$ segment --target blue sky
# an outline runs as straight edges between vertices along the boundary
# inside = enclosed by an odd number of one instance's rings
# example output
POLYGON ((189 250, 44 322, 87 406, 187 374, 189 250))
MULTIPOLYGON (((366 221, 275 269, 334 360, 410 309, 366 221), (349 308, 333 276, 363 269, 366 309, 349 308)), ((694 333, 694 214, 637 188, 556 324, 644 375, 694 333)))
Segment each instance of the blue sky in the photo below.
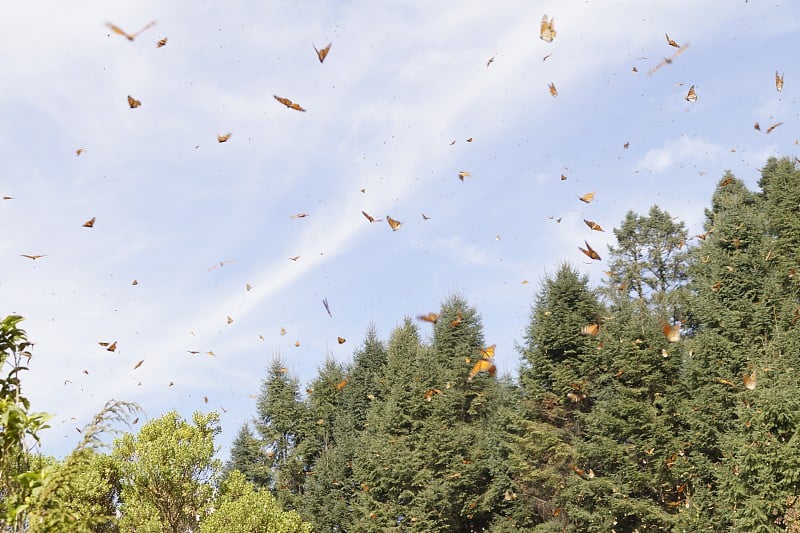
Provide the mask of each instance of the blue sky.
POLYGON ((67 453, 80 437, 76 432, 110 398, 137 401, 151 419, 175 407, 187 417, 196 409, 221 411, 223 457, 239 426, 255 413, 254 395, 270 361, 279 353, 293 374, 308 383, 327 355, 348 362, 372 322, 385 340, 404 317, 434 311, 452 293, 462 294, 482 315, 487 343, 496 343, 499 371, 516 373, 518 350, 539 280, 566 260, 599 284, 603 278, 604 262, 589 263, 577 248, 585 239, 604 256, 614 228, 629 209, 644 212, 654 203, 682 219, 698 234, 714 186, 727 168, 755 189, 759 168, 770 155, 797 155, 800 28, 800 8, 787 3, 675 1, 581 2, 289 2, 46 2, 8 4, 0 25, 3 74, 0 84, 0 195, 14 198, 0 202, 0 314, 20 313, 36 350, 24 385, 35 409, 54 413, 53 428, 42 435, 45 453, 67 453), (664 34, 690 47, 671 64, 648 76, 649 69, 674 52, 664 34), (554 19, 557 36, 551 44, 538 39, 539 22, 545 13, 554 19), (133 33, 154 19, 158 23, 131 42, 104 26, 110 21, 133 33), (381 219, 388 214, 404 224, 394 233, 385 222, 368 224, 361 210, 381 219), (292 99, 308 110, 303 114, 276 103, 274 94, 292 99), (601 223, 606 233, 590 232, 583 218, 601 223), (313 50, 333 43, 323 65, 313 50), (775 70, 786 75, 782 93, 775 90, 775 70), (683 99, 692 84, 699 98, 695 104, 683 99), (586 205, 576 198, 592 190, 596 200, 586 205), (114 354, 97 345, 102 341, 119 343, 114 354), (143 103, 137 110, 127 107, 129 93, 143 103), (221 145, 215 135, 229 132, 231 140, 221 145), (326 314, 321 299, 329 300, 333 318, 326 314), (47 254, 35 262, 19 254, 47 254), (766 136, 767 125, 784 123, 766 136), (81 225, 96 216, 93 229, 81 225))

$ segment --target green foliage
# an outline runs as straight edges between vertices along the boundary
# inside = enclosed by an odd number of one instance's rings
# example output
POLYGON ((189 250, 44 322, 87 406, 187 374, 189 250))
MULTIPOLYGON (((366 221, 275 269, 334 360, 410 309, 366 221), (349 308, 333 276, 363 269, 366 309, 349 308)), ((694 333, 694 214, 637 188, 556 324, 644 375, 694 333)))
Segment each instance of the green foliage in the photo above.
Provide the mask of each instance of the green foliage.
POLYGON ((199 530, 202 533, 249 533, 253 532, 274 533, 311 533, 311 524, 303 523, 298 513, 282 511, 276 500, 268 490, 256 488, 246 480, 241 472, 233 471, 222 484, 214 505, 214 512, 202 520, 199 530))
POLYGON ((253 434, 249 424, 245 423, 241 427, 231 446, 231 457, 225 467, 225 472, 228 476, 233 470, 238 471, 244 475, 246 479, 258 487, 270 487, 272 479, 269 460, 261 440, 253 434))

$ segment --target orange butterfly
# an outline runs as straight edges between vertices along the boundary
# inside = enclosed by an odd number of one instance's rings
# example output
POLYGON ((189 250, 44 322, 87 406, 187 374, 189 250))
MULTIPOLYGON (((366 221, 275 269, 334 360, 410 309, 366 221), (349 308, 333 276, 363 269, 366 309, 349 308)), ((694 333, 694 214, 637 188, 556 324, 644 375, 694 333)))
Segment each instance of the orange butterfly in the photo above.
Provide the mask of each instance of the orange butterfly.
POLYGON ((555 37, 556 37, 557 33, 554 28, 554 18, 548 21, 548 16, 545 14, 542 19, 540 27, 540 38, 546 42, 552 42, 555 37))
POLYGON ((593 199, 595 195, 595 193, 594 192, 590 192, 578 197, 582 202, 586 203, 590 203, 593 199))
POLYGON ((98 342, 98 344, 102 347, 106 348, 107 351, 113 352, 116 350, 117 346, 117 341, 112 342, 114 343, 102 342, 98 342))
POLYGON ((435 313, 431 312, 426 315, 418 315, 417 318, 419 320, 429 322, 435 324, 438 322, 439 315, 435 313))
POLYGON ((305 218, 309 216, 309 214, 305 213, 296 213, 298 214, 291 215, 291 218, 302 219, 300 218, 305 218))
POLYGON ((465 177, 470 177, 471 175, 471 173, 467 171, 459 171, 458 176, 459 179, 463 182, 465 177))
POLYGON ((345 343, 346 341, 346 339, 342 337, 338 336, 340 337, 337 337, 337 341, 340 345, 345 343))
POLYGON ((759 122, 756 122, 753 127, 754 127, 755 130, 760 131, 761 131, 760 125, 759 122))
POLYGON ((138 100, 129 95, 128 94, 127 99, 130 108, 137 108, 141 105, 141 101, 138 100))
POLYGON ((349 377, 348 377, 339 382, 334 386, 337 391, 341 391, 349 382, 349 377))
POLYGON ((668 36, 669 35, 665 33, 666 38, 668 45, 676 48, 680 48, 679 44, 668 36))
POLYGON ((85 222, 82 226, 82 227, 91 228, 93 227, 96 219, 97 218, 93 217, 91 219, 85 222))
POLYGON ((228 133, 224 135, 217 134, 217 139, 219 143, 223 143, 227 141, 228 141, 232 134, 231 132, 228 133))
POLYGON ((551 82, 548 87, 549 89, 550 94, 554 97, 558 96, 558 92, 554 84, 554 83, 551 82))
POLYGON ((280 97, 274 94, 274 98, 279 102, 284 105, 288 108, 303 112, 307 111, 299 105, 286 98, 280 97))
POLYGON ((685 98, 688 102, 696 103, 698 99, 697 95, 695 91, 695 87, 696 86, 692 85, 689 90, 685 98))
POLYGON ((688 48, 690 44, 685 44, 678 49, 670 58, 665 58, 648 72, 648 75, 651 75, 665 65, 672 64, 672 62, 688 48))
POLYGON ((595 323, 594 323, 583 326, 581 329, 581 333, 585 335, 594 336, 598 336, 600 329, 600 325, 595 323))
POLYGON ((749 375, 746 374, 742 376, 745 388, 749 390, 755 390, 757 384, 757 380, 755 370, 749 375))
POLYGON ((106 26, 111 29, 115 33, 126 37, 129 41, 133 41, 137 36, 143 32, 156 24, 156 22, 152 21, 140 30, 133 34, 129 34, 117 26, 112 23, 106 23, 106 26))
POLYGON ((597 231, 603 232, 604 231, 602 227, 598 224, 592 221, 584 219, 585 224, 591 229, 597 231))
POLYGON ((45 257, 47 255, 35 255, 21 254, 22 257, 28 258, 34 260, 38 259, 39 258, 45 257))
POLYGON ((784 81, 784 76, 783 74, 779 74, 777 70, 776 69, 775 76, 775 81, 776 91, 781 92, 783 87, 784 81))
POLYGON ((783 122, 780 122, 776 123, 767 128, 768 129, 764 132, 767 134, 771 133, 772 131, 783 124, 783 122))
POLYGON ((450 322, 450 326, 452 327, 456 327, 460 325, 463 321, 463 316, 461 312, 462 311, 458 311, 455 318, 450 322))
POLYGON ((422 217, 424 221, 430 220, 431 217, 427 216, 423 213, 422 212, 422 217))
POLYGON ((298 256, 289 257, 289 259, 296 262, 301 256, 300 255, 296 255, 298 256))
POLYGON ((672 325, 666 323, 662 325, 662 330, 669 343, 670 342, 673 343, 679 342, 681 338, 680 329, 680 322, 672 325))
POLYGON ((397 229, 399 229, 402 224, 401 222, 392 218, 388 215, 386 215, 386 219, 388 223, 393 231, 397 231, 397 229))
POLYGON ((158 41, 157 40, 156 47, 159 48, 160 48, 166 45, 168 40, 168 38, 164 38, 158 41))
POLYGON ((384 219, 376 219, 364 211, 362 209, 362 213, 367 220, 371 223, 378 222, 382 221, 384 219))
POLYGON ((134 279, 131 284, 132 285, 134 285, 132 286, 138 285, 138 280, 134 279))
POLYGON ((585 241, 586 249, 579 247, 579 250, 591 259, 596 260, 601 260, 601 258, 599 254, 589 245, 587 241, 585 241))
POLYGON ((486 372, 489 376, 493 377, 496 372, 496 367, 492 361, 487 359, 482 359, 475 363, 468 376, 467 381, 472 381, 476 375, 482 372, 486 372))
POLYGON ((227 320, 227 324, 229 324, 233 323, 233 320, 231 316, 227 316, 226 319, 227 320))
POLYGON ((332 43, 330 43, 325 47, 323 48, 318 50, 315 45, 312 45, 314 48, 317 54, 320 63, 323 63, 329 52, 331 47, 332 43))
POLYGON ((577 394, 573 392, 568 392, 566 395, 569 400, 573 403, 578 403, 578 402, 587 398, 586 394, 584 393, 577 394))
POLYGON ((84 148, 80 148, 75 151, 76 156, 80 156, 85 150, 84 148))
POLYGON ((424 392, 423 397, 425 401, 430 402, 435 394, 442 394, 442 390, 435 388, 431 388, 424 392))
POLYGON ((140 360, 140 361, 136 363, 136 365, 132 368, 135 370, 137 369, 143 364, 144 360, 140 360))

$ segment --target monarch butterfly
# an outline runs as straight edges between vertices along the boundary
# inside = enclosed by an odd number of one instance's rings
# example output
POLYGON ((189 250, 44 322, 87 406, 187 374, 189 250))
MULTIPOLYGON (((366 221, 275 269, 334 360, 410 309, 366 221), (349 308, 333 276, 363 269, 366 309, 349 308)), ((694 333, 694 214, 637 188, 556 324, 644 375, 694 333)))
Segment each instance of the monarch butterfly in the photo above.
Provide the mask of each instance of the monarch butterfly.
POLYGON ((439 318, 438 314, 431 312, 430 312, 426 315, 418 315, 417 318, 419 320, 429 322, 435 324, 438 322, 438 318, 439 318))
POLYGON ((597 231, 603 232, 604 231, 602 227, 598 224, 592 221, 584 219, 585 224, 591 229, 597 231))
POLYGON ((427 216, 423 213, 422 212, 422 217, 424 221, 430 220, 431 217, 427 216))
POLYGON ((558 92, 554 84, 554 83, 551 82, 548 86, 550 94, 554 97, 556 97, 558 96, 558 92))
POLYGON ((601 258, 599 254, 589 245, 587 241, 585 241, 586 249, 579 247, 579 250, 591 259, 596 260, 601 260, 601 258))
POLYGON ((590 203, 593 199, 595 195, 595 193, 594 192, 590 192, 578 197, 582 202, 586 203, 590 203))
POLYGON ((84 148, 80 148, 75 151, 76 156, 80 156, 85 150, 84 148))
POLYGON ((117 341, 112 342, 114 343, 102 342, 98 342, 98 344, 102 347, 104 347, 107 351, 112 352, 116 351, 117 345, 117 341))
POLYGON ((217 134, 217 139, 219 143, 223 143, 227 141, 228 141, 232 134, 233 133, 228 133, 223 135, 217 134))
POLYGON ((298 213, 290 216, 290 218, 294 218, 298 219, 305 218, 309 216, 309 214, 305 213, 298 213))
POLYGON ((679 342, 681 338, 680 329, 680 322, 672 325, 666 323, 662 325, 662 330, 669 343, 670 342, 673 343, 679 342))
POLYGON ((340 392, 349 382, 349 377, 347 377, 335 385, 335 389, 340 392))
POLYGON ((134 98, 130 95, 128 95, 127 98, 128 103, 130 108, 137 108, 141 106, 141 101, 138 100, 134 98))
POLYGON ((674 40, 670 38, 668 34, 665 33, 666 38, 668 45, 676 48, 680 48, 680 45, 674 40))
POLYGON ((767 128, 768 129, 764 132, 767 134, 771 133, 772 131, 783 124, 783 122, 780 122, 776 123, 767 128))
POLYGON ((38 259, 39 258, 47 256, 45 255, 35 255, 21 254, 22 257, 28 258, 34 260, 38 259))
POLYGON ((746 374, 742 376, 743 382, 746 389, 751 390, 755 390, 757 384, 757 380, 755 370, 750 375, 746 374))
POLYGON ((463 183, 465 177, 470 177, 471 175, 471 173, 467 171, 459 171, 458 175, 459 181, 460 179, 463 183))
POLYGON ((301 256, 299 255, 291 257, 287 258, 289 259, 296 262, 301 256))
POLYGON ((92 228, 94 225, 96 219, 97 218, 93 217, 91 219, 85 222, 82 226, 83 227, 88 228, 92 228))
POLYGON ((719 186, 722 187, 724 187, 732 183, 733 179, 732 177, 728 177, 726 178, 720 182, 719 186))
POLYGON ((689 47, 689 44, 685 44, 678 49, 670 58, 665 58, 654 67, 649 70, 648 75, 651 75, 665 65, 670 64, 689 47))
POLYGON ((566 175, 562 173, 560 176, 560 180, 562 181, 566 181, 567 180, 567 176, 566 175))
POLYGON ((280 330, 280 335, 283 336, 286 334, 286 329, 283 327, 281 327, 280 330))
POLYGON ((494 358, 496 345, 497 344, 493 344, 493 345, 481 350, 481 356, 486 359, 490 359, 494 358))
POLYGON ((436 388, 433 388, 429 389, 423 393, 423 397, 425 401, 430 402, 435 394, 442 394, 441 390, 436 388))
POLYGON ((226 318, 227 322, 227 324, 231 324, 233 321, 232 317, 231 316, 227 316, 226 318))
POLYGON ((131 285, 135 286, 138 285, 138 280, 134 279, 131 283, 131 285))
POLYGON ((490 57, 486 63, 486 66, 487 68, 494 62, 496 54, 495 55, 495 56, 490 57))
POLYGON ((775 81, 776 91, 781 92, 783 87, 784 81, 784 76, 783 74, 779 74, 777 70, 776 69, 775 76, 775 81))
POLYGON ((685 97, 686 100, 693 103, 697 102, 698 98, 696 93, 695 91, 695 87, 696 86, 692 85, 689 90, 686 96, 685 97))
POLYGON ((276 100, 288 108, 303 112, 307 111, 299 105, 286 98, 280 97, 276 95, 273 95, 276 100))
POLYGON ((137 36, 143 32, 156 24, 156 22, 152 21, 144 27, 137 32, 133 34, 129 34, 117 26, 112 23, 106 23, 106 26, 112 30, 116 34, 126 37, 129 41, 133 41, 137 36))
POLYGON ((450 326, 452 327, 456 327, 460 325, 463 321, 463 316, 461 311, 458 311, 455 318, 450 322, 450 326))
POLYGON ((540 27, 540 38, 546 42, 552 42, 555 37, 556 37, 557 33, 554 28, 554 18, 548 21, 548 16, 545 14, 542 19, 540 27))
POLYGON ((143 364, 144 360, 143 358, 142 360, 138 361, 133 368, 135 370, 137 369, 143 364))
POLYGON ((402 224, 401 222, 392 218, 388 215, 386 215, 386 219, 388 223, 393 231, 397 231, 397 229, 399 229, 402 224))
POLYGON ((600 328, 599 324, 594 323, 585 325, 581 328, 581 333, 585 335, 593 336, 597 336, 599 334, 600 328))
POLYGON ((378 222, 382 221, 382 219, 376 219, 364 211, 362 209, 362 213, 367 220, 371 223, 378 222))
POLYGON ((476 375, 482 372, 485 372, 489 374, 489 376, 494 376, 496 372, 496 368, 492 361, 487 359, 482 359, 475 363, 468 376, 467 381, 472 381, 476 375))
POLYGON ((166 45, 168 40, 168 38, 164 38, 157 41, 156 46, 158 48, 160 48, 166 45))
POLYGON ((344 344, 346 341, 346 339, 340 336, 338 336, 337 339, 338 344, 344 344))
POLYGON ((323 48, 318 50, 315 45, 312 45, 317 54, 320 63, 323 63, 329 52, 331 47, 332 43, 330 43, 325 47, 323 48))
POLYGON ((322 301, 324 307, 330 318, 331 317, 332 319, 332 315, 329 304, 326 298, 323 298, 322 301))
POLYGON ((577 394, 573 392, 568 392, 566 395, 569 400, 573 403, 577 403, 587 398, 586 394, 584 393, 577 394))
POLYGON ((253 288, 252 284, 246 283, 245 287, 248 292, 252 290, 253 288))

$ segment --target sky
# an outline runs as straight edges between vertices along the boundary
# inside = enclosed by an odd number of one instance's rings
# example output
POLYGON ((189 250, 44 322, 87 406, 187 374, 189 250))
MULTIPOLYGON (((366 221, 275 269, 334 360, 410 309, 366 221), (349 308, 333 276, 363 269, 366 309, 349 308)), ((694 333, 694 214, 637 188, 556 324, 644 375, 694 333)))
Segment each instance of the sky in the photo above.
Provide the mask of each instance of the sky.
MULTIPOLYGON (((23 387, 34 409, 55 415, 42 436, 42 452, 63 457, 80 440, 78 431, 110 398, 136 402, 145 410, 138 425, 176 408, 186 418, 197 409, 221 414, 220 457, 224 459, 239 427, 255 415, 255 396, 273 358, 280 356, 292 375, 307 385, 327 357, 347 364, 372 323, 384 341, 405 318, 436 311, 448 296, 460 294, 481 314, 486 344, 495 344, 499 372, 516 376, 525 327, 541 280, 567 261, 600 285, 605 261, 591 261, 577 249, 586 241, 605 258, 615 228, 630 209, 645 214, 654 203, 685 222, 691 234, 702 233, 703 216, 717 182, 728 169, 755 191, 761 167, 769 156, 798 156, 800 6, 788 2, 675 0, 671 1, 331 2, 46 1, 5 3, 0 24, 0 198, 0 254, 0 315, 19 314, 35 347, 23 387), (554 19, 555 39, 549 44, 538 37, 544 14, 554 19), (110 22, 133 34, 153 20, 157 23, 130 41, 105 25, 110 22), (672 63, 647 72, 678 50, 667 43, 666 34, 686 49, 672 63), (385 221, 370 223, 361 210, 380 220, 389 215, 403 224, 394 232, 385 221), (307 110, 301 113, 277 102, 272 95, 289 98, 307 110), (590 231, 582 219, 598 222, 606 232, 590 231), (776 91, 775 71, 784 74, 784 90, 776 91), (330 44, 324 64, 313 50, 330 44), (142 102, 139 108, 128 107, 128 94, 142 102), (697 102, 684 99, 694 85, 697 102), (591 204, 577 198, 594 191, 591 204), (99 342, 117 342, 112 353, 99 342)), ((430 338, 430 325, 419 322, 422 338, 430 338)))

